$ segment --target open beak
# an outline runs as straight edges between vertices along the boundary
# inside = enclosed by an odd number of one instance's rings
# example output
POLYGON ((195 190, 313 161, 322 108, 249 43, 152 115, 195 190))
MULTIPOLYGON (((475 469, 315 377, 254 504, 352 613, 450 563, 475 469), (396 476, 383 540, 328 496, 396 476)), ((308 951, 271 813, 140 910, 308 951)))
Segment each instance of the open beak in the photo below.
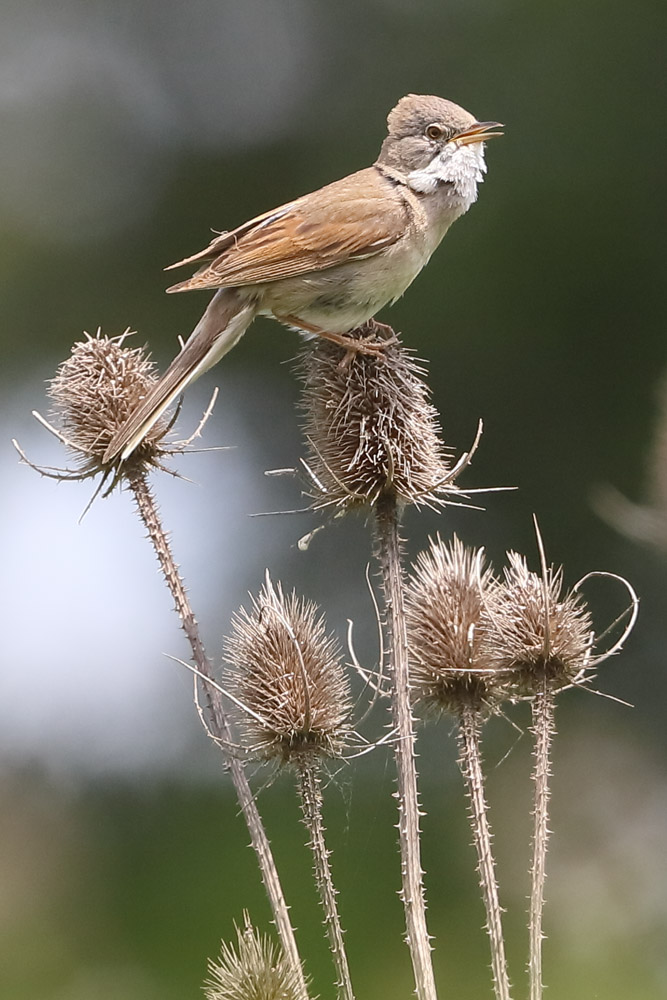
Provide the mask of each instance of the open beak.
POLYGON ((504 127, 501 123, 495 122, 476 122, 468 128, 456 135, 451 141, 459 146, 471 144, 484 141, 489 138, 503 135, 504 133, 498 130, 504 127))

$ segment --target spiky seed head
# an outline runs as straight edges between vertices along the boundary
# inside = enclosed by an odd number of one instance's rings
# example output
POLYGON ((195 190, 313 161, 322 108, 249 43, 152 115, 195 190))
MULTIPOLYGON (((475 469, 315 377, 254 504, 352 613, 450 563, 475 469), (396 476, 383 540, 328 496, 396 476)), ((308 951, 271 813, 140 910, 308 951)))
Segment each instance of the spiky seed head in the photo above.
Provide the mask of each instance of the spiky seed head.
MULTIPOLYGON (((315 508, 336 507, 344 509, 374 504, 385 491, 394 491, 401 505, 440 503, 447 493, 455 492, 448 455, 442 440, 437 414, 430 401, 430 392, 424 380, 424 371, 396 340, 390 340, 378 354, 348 353, 320 337, 304 355, 302 363, 303 391, 301 405, 308 454, 306 466, 310 481, 308 492, 315 508)), ((378 340, 386 335, 387 328, 372 322, 354 333, 357 337, 375 335, 378 340)))
POLYGON ((543 575, 530 571, 524 556, 512 551, 507 554, 508 564, 504 571, 504 581, 491 592, 482 636, 485 653, 499 670, 512 672, 512 688, 518 696, 530 695, 546 681, 554 691, 570 684, 581 675, 591 655, 593 640, 592 620, 587 605, 579 593, 563 592, 563 568, 548 567, 543 575))
POLYGON ((406 618, 410 656, 410 679, 413 699, 427 711, 448 712, 459 715, 466 706, 483 713, 493 710, 506 694, 507 682, 505 676, 491 665, 480 643, 480 623, 485 613, 487 597, 495 582, 491 568, 486 566, 483 549, 469 549, 455 535, 447 544, 438 537, 430 542, 429 548, 418 556, 406 591, 406 618))
MULTIPOLYGON (((130 330, 120 336, 108 338, 100 332, 74 344, 70 357, 63 362, 49 385, 49 395, 53 403, 54 416, 64 437, 68 439, 83 472, 109 472, 110 465, 103 462, 103 456, 112 437, 124 424, 130 414, 157 381, 154 363, 147 358, 142 348, 130 348, 124 344, 130 330)), ((153 427, 124 466, 126 472, 157 464, 161 452, 160 443, 168 428, 167 422, 162 418, 153 427)))
POLYGON ((207 1000, 302 1000, 301 986, 297 974, 279 946, 253 928, 246 913, 243 930, 237 928, 237 948, 223 941, 219 958, 209 962, 209 977, 203 986, 207 1000))
POLYGON ((232 620, 232 632, 225 644, 224 656, 228 665, 226 686, 245 707, 235 711, 244 746, 248 752, 262 759, 277 759, 284 763, 298 763, 306 758, 317 759, 340 756, 350 735, 351 698, 337 640, 326 632, 325 622, 316 605, 292 594, 286 596, 279 583, 274 586, 267 574, 266 582, 248 610, 242 607, 232 620))

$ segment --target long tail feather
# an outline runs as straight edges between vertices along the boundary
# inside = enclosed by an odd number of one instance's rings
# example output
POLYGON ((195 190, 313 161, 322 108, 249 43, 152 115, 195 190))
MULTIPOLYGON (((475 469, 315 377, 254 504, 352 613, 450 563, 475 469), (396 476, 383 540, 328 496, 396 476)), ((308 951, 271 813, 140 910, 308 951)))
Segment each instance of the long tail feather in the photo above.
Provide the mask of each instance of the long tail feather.
POLYGON ((162 377, 153 389, 134 411, 120 430, 114 435, 104 456, 105 463, 111 461, 119 455, 124 460, 132 453, 159 418, 184 389, 218 361, 235 346, 255 316, 256 304, 233 289, 223 288, 217 292, 182 350, 171 363, 162 377))

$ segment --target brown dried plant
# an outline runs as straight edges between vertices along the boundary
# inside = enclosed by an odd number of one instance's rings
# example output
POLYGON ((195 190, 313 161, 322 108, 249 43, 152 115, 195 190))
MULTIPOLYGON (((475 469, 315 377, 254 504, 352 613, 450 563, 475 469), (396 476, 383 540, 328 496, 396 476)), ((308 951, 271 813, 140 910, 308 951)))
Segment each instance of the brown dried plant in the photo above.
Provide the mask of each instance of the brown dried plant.
POLYGON ((374 354, 345 351, 323 341, 315 342, 302 360, 303 395, 301 405, 308 457, 303 463, 307 478, 306 491, 315 509, 332 509, 340 513, 365 507, 373 513, 377 556, 382 577, 388 630, 390 638, 389 674, 397 772, 398 827, 401 856, 402 899, 418 1000, 436 1000, 436 991, 427 921, 420 843, 420 813, 414 743, 415 733, 410 700, 404 602, 404 583, 399 523, 406 505, 438 507, 462 495, 454 480, 469 462, 477 444, 454 465, 442 440, 438 418, 421 369, 390 328, 371 321, 354 336, 373 335, 376 341, 384 341, 384 349, 374 354))
POLYGON ((534 791, 532 857, 531 871, 532 879, 529 925, 529 976, 530 1000, 541 1000, 543 994, 542 957, 544 894, 549 829, 548 824, 551 764, 550 751, 555 729, 555 692, 583 678, 590 657, 593 640, 591 616, 579 593, 562 593, 563 579, 562 569, 547 567, 544 558, 542 575, 529 571, 525 557, 509 551, 504 583, 495 589, 490 604, 485 647, 490 660, 501 670, 511 671, 513 689, 518 695, 531 697, 534 745, 534 791))
POLYGON ((484 640, 484 619, 488 597, 496 582, 491 567, 485 566, 484 549, 470 550, 454 535, 447 544, 437 536, 415 561, 406 595, 406 613, 410 651, 410 677, 414 702, 429 714, 447 712, 457 715, 467 705, 483 715, 490 714, 508 695, 508 674, 491 662, 484 640))
MULTIPOLYGON (((547 849, 550 758, 556 692, 568 687, 587 685, 597 664, 620 649, 636 620, 637 600, 631 588, 631 618, 620 640, 602 654, 579 586, 564 592, 562 570, 547 566, 540 536, 541 574, 530 572, 525 558, 511 551, 502 582, 485 566, 483 550, 467 550, 455 536, 449 546, 438 539, 418 559, 406 590, 399 525, 406 505, 439 507, 467 498, 455 480, 470 461, 479 440, 455 464, 444 442, 421 367, 388 328, 372 321, 352 335, 385 342, 375 354, 346 350, 317 339, 302 359, 304 428, 307 442, 306 474, 312 507, 340 513, 361 508, 371 511, 384 592, 398 792, 402 896, 418 1000, 436 1000, 421 862, 413 707, 428 715, 449 712, 457 716, 461 770, 466 783, 491 947, 496 1000, 510 1000, 480 744, 483 721, 507 699, 530 699, 533 715, 535 789, 529 971, 531 1000, 542 1000, 542 920, 547 849)), ((272 908, 282 948, 274 948, 245 921, 236 950, 226 944, 205 988, 210 1000, 307 1000, 308 990, 276 867, 241 757, 233 751, 231 714, 237 723, 245 757, 290 766, 296 774, 341 1000, 354 1000, 323 824, 321 772, 329 760, 341 760, 356 737, 351 722, 352 704, 339 650, 316 606, 267 582, 248 610, 238 611, 224 652, 229 666, 227 689, 218 686, 148 481, 150 471, 165 468, 165 457, 185 450, 200 432, 212 407, 189 440, 164 444, 172 424, 160 419, 127 461, 103 462, 110 440, 158 378, 143 350, 125 345, 129 332, 108 339, 99 332, 75 345, 49 386, 55 426, 35 415, 75 457, 75 469, 42 468, 20 457, 43 475, 81 481, 99 475, 106 496, 117 484, 130 490, 169 587, 206 697, 205 725, 225 753, 272 908), (235 707, 230 714, 224 700, 227 695, 235 707)))
POLYGON ((189 438, 166 444, 165 439, 178 415, 178 409, 170 421, 159 419, 131 456, 122 463, 119 458, 107 463, 104 459, 107 443, 125 422, 129 413, 159 379, 155 366, 142 348, 129 348, 124 342, 134 333, 128 329, 120 336, 108 337, 98 329, 94 337, 84 332, 84 339, 73 344, 70 357, 61 363, 54 378, 50 381, 48 394, 52 404, 51 423, 34 410, 34 417, 63 444, 75 461, 75 468, 44 467, 30 461, 17 442, 13 443, 23 462, 45 477, 63 481, 81 481, 101 476, 100 483, 85 511, 100 494, 107 496, 118 485, 126 485, 145 477, 154 469, 178 475, 164 464, 166 458, 189 451, 192 443, 200 434, 212 411, 217 395, 217 389, 198 426, 189 438))
POLYGON ((218 959, 209 961, 209 977, 203 986, 207 1000, 302 1000, 300 979, 295 974, 292 966, 280 948, 252 927, 247 914, 244 914, 244 929, 237 928, 237 947, 223 941, 218 959))
POLYGON ((557 692, 570 686, 585 686, 597 665, 621 649, 636 620, 638 608, 637 598, 628 582, 613 574, 589 573, 570 591, 563 591, 563 570, 548 566, 539 528, 535 519, 541 573, 530 572, 525 558, 516 552, 509 552, 503 582, 490 591, 482 645, 490 663, 509 676, 510 691, 517 697, 531 699, 533 745, 533 785, 534 789, 528 972, 530 1000, 543 1000, 542 952, 547 852, 549 833, 549 812, 551 764, 551 747, 555 733, 555 700, 557 692), (630 595, 631 604, 613 627, 628 613, 629 618, 621 637, 605 652, 594 654, 597 638, 593 630, 591 615, 580 591, 581 585, 593 576, 607 577, 622 583, 630 595))
POLYGON ((321 770, 327 760, 340 758, 350 740, 352 703, 337 641, 327 633, 325 623, 315 604, 284 593, 280 584, 274 585, 268 574, 258 596, 252 598, 250 610, 241 609, 232 620, 232 633, 224 645, 227 665, 227 691, 231 695, 244 750, 252 757, 262 760, 273 760, 292 767, 296 772, 304 825, 308 831, 315 880, 324 914, 324 920, 337 976, 338 996, 344 1000, 355 1000, 352 985, 325 834, 321 770))
MULTIPOLYGON (((129 329, 117 337, 104 337, 98 329, 96 336, 85 335, 86 339, 74 344, 70 357, 61 364, 49 387, 49 396, 53 403, 54 417, 85 474, 95 474, 106 469, 103 456, 114 433, 127 419, 130 413, 158 381, 155 363, 146 356, 143 347, 129 348, 124 341, 133 334, 129 329)), ((125 472, 160 465, 160 459, 165 453, 162 442, 170 427, 164 417, 154 425, 141 443, 133 460, 125 464, 125 472)))
POLYGON ((400 507, 411 504, 437 506, 458 493, 454 480, 470 456, 466 454, 455 466, 443 442, 437 412, 430 401, 430 391, 424 379, 425 369, 411 355, 389 328, 371 321, 354 334, 359 337, 371 334, 388 342, 380 354, 356 353, 346 356, 340 348, 323 339, 316 341, 302 357, 301 372, 304 387, 301 403, 307 457, 303 464, 307 477, 307 492, 315 509, 330 508, 342 509, 373 506, 384 493, 391 491, 400 507))
POLYGON ((507 555, 508 564, 504 571, 504 581, 490 593, 489 614, 485 621, 483 641, 485 655, 493 667, 510 677, 513 693, 518 696, 533 696, 544 681, 554 691, 578 682, 584 675, 591 659, 594 637, 592 618, 582 594, 574 590, 563 593, 563 569, 550 566, 541 574, 530 571, 525 556, 511 550, 507 555))
MULTIPOLYGON (((164 468, 163 456, 185 451, 199 434, 211 411, 215 397, 192 436, 167 448, 162 442, 171 425, 162 420, 157 422, 145 439, 126 462, 104 463, 104 453, 109 442, 156 380, 155 368, 140 348, 131 349, 124 344, 129 331, 118 337, 105 337, 98 331, 95 337, 88 336, 74 345, 70 358, 61 364, 49 388, 58 429, 36 414, 40 421, 76 458, 79 469, 42 468, 29 461, 16 442, 16 447, 23 461, 42 474, 60 480, 82 480, 101 474, 101 482, 95 497, 110 479, 105 496, 119 483, 129 489, 156 554, 182 627, 190 644, 196 672, 203 680, 209 716, 208 729, 222 748, 229 746, 231 735, 225 707, 213 680, 213 669, 202 642, 197 621, 192 609, 148 480, 149 471, 164 468)), ((300 1000, 307 1000, 307 988, 288 911, 268 839, 242 763, 228 754, 227 762, 248 829, 283 947, 299 989, 300 1000)))
POLYGON ((510 989, 486 795, 481 747, 481 729, 486 716, 497 710, 508 695, 507 675, 491 666, 483 644, 483 624, 489 594, 496 584, 491 568, 485 565, 484 550, 468 548, 455 536, 446 544, 438 537, 418 557, 407 587, 405 601, 412 699, 429 715, 453 714, 458 723, 459 764, 468 795, 471 828, 478 861, 477 867, 486 915, 486 926, 489 937, 494 990, 497 1000, 510 1000, 510 989))
POLYGON ((327 633, 324 619, 313 602, 303 600, 294 593, 285 595, 280 584, 274 586, 268 574, 258 597, 251 597, 250 611, 242 607, 232 618, 232 631, 225 644, 224 657, 228 665, 226 687, 237 698, 234 714, 247 753, 261 759, 276 759, 283 763, 297 763, 300 757, 321 758, 340 757, 350 738, 352 705, 347 679, 341 663, 341 653, 337 640, 327 633))

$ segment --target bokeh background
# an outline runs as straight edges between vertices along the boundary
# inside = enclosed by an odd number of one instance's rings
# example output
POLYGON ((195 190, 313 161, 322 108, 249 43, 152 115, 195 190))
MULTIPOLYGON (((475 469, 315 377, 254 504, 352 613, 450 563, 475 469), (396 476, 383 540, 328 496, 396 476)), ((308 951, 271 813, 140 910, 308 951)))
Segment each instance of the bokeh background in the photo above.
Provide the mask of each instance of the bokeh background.
MULTIPOLYGON (((485 509, 410 516, 406 528, 412 555, 437 530, 486 547, 496 566, 513 547, 537 563, 531 516, 537 512, 550 559, 563 564, 568 585, 593 568, 627 575, 642 597, 640 622, 624 654, 604 665, 597 687, 635 708, 579 691, 562 696, 556 748, 545 973, 552 999, 650 1000, 667 994, 666 608, 665 408, 660 389, 667 358, 664 311, 665 5, 650 0, 527 4, 512 0, 242 0, 5 0, 0 18, 0 294, 2 298, 2 608, 0 706, 0 996, 5 1000, 156 1000, 198 996, 207 961, 247 908, 262 927, 270 917, 229 784, 192 708, 190 676, 164 654, 188 655, 151 553, 125 493, 97 502, 79 524, 92 488, 43 480, 18 462, 9 440, 16 436, 34 461, 61 466, 61 449, 29 414, 47 409, 43 386, 82 331, 135 329, 164 366, 205 308, 206 295, 166 297, 164 266, 206 244, 212 229, 222 229, 373 161, 383 136, 385 114, 404 92, 438 93, 508 127, 488 149, 489 173, 478 200, 401 302, 384 315, 430 365, 430 379, 448 443, 465 450, 483 417, 485 436, 465 485, 519 487, 484 498, 485 509)), ((295 543, 316 524, 309 513, 252 516, 302 507, 297 481, 263 476, 266 469, 294 466, 300 453, 293 334, 261 319, 224 363, 189 391, 179 427, 193 427, 215 384, 222 393, 204 440, 233 450, 179 459, 178 469, 195 484, 162 477, 157 493, 209 647, 217 655, 232 612, 265 572, 321 602, 340 634, 354 618, 359 654, 372 663, 376 640, 364 573, 371 547, 362 521, 347 520, 318 535, 304 554, 295 543)), ((391 760, 381 751, 337 772, 328 788, 327 817, 357 993, 368 1000, 410 996, 411 976, 401 933, 391 760)), ((436 967, 443 995, 469 1000, 489 995, 487 948, 452 741, 447 723, 426 733, 421 752, 425 861, 436 967)), ((530 764, 526 711, 489 726, 486 755, 513 975, 523 996, 530 764)), ((334 997, 290 778, 277 775, 259 794, 316 992, 334 997)), ((590 588, 601 629, 624 605, 610 583, 590 588)))

